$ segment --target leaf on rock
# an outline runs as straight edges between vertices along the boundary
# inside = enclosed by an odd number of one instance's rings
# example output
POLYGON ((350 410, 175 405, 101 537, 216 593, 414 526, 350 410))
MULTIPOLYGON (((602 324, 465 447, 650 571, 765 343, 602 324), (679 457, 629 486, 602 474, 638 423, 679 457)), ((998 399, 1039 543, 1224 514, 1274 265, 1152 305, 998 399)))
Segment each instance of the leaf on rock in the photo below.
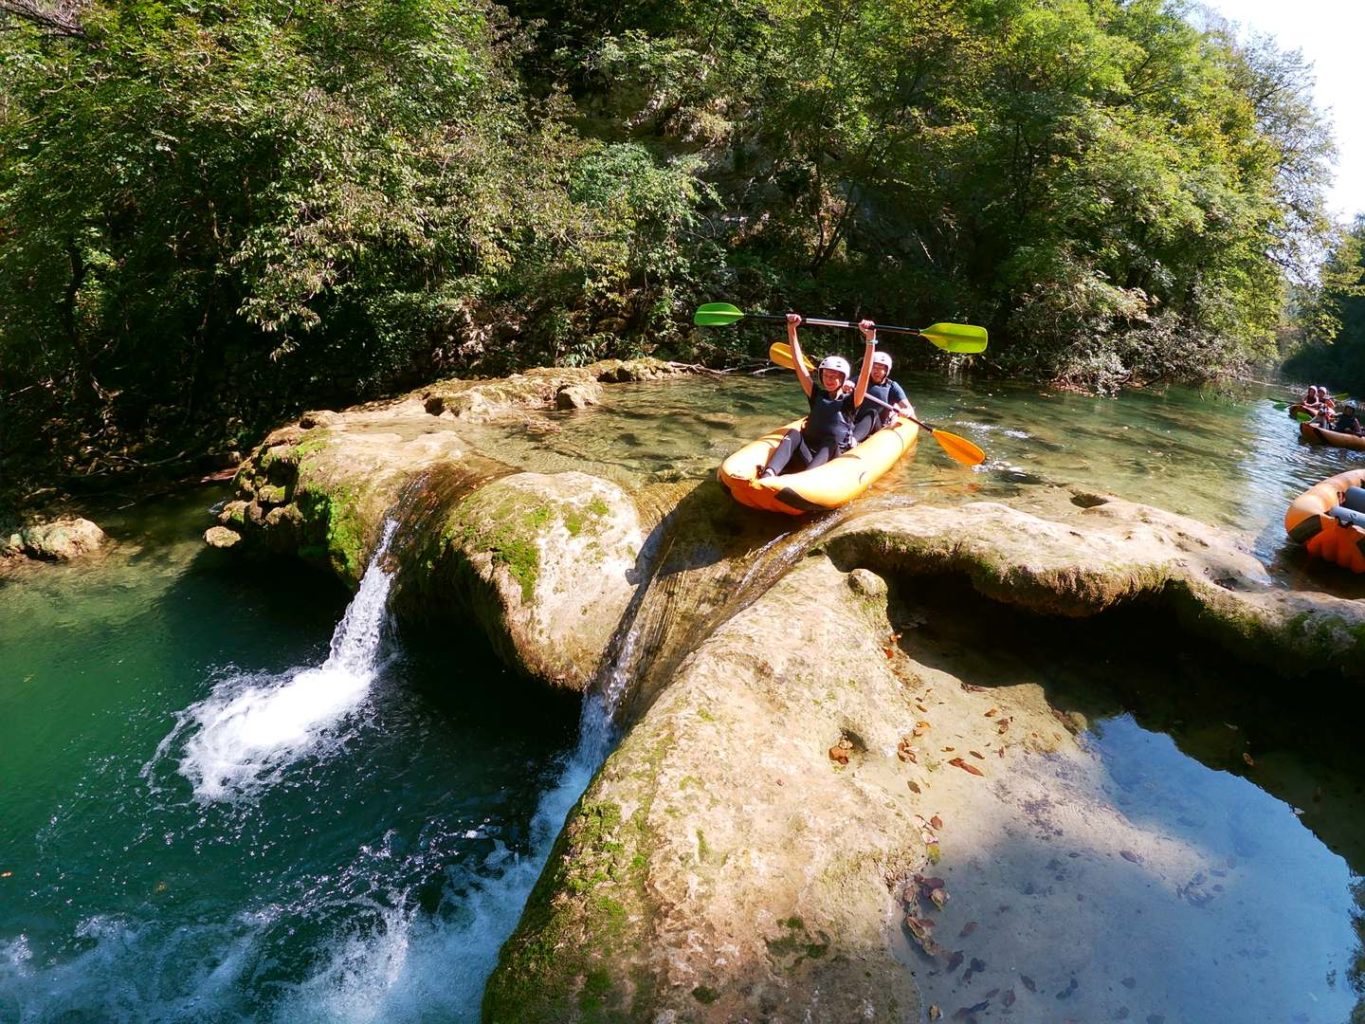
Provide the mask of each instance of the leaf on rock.
POLYGON ((941 830, 943 826, 943 823, 941 819, 938 815, 934 815, 929 819, 929 823, 932 828, 936 830, 941 830))
POLYGON ((974 921, 968 921, 963 927, 959 934, 959 938, 965 938, 972 934, 978 927, 978 922, 974 921))
POLYGON ((984 773, 974 765, 965 762, 962 758, 958 757, 950 760, 948 763, 976 776, 983 777, 984 773))

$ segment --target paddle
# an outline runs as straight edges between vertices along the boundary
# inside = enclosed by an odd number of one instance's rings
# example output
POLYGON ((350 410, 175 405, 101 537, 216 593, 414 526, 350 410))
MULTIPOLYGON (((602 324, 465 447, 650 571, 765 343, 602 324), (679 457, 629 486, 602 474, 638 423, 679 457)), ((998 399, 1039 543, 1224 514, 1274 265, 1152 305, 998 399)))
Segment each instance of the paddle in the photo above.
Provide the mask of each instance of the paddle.
MULTIPOLYGON (((986 350, 988 338, 987 329, 977 326, 953 323, 937 323, 922 329, 877 324, 878 332, 909 334, 922 337, 943 350, 956 354, 975 354, 986 350)), ((747 313, 728 303, 709 303, 699 307, 694 316, 694 324, 701 326, 722 326, 732 324, 745 317, 766 321, 785 322, 785 316, 754 313, 747 313)), ((803 318, 803 324, 842 328, 857 328, 857 323, 835 320, 803 318)))
MULTIPOLYGON (((893 410, 929 432, 950 458, 967 465, 979 465, 985 461, 985 454, 983 450, 965 438, 933 426, 897 408, 870 395, 865 395, 864 400, 887 409, 893 410)), ((778 342, 770 345, 769 354, 772 362, 790 369, 795 369, 795 361, 790 347, 786 343, 778 342)), ((809 359, 805 359, 808 370, 815 368, 809 359)))

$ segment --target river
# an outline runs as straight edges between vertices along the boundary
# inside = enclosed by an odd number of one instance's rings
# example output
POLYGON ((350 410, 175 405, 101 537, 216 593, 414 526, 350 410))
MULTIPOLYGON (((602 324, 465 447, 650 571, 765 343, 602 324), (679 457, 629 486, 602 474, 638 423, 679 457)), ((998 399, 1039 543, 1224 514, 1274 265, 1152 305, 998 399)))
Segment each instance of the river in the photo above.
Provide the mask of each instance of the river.
MULTIPOLYGON (((207 507, 224 493, 207 488, 101 517, 118 544, 107 559, 88 567, 54 568, 0 589, 0 1021, 476 1021, 482 985, 565 816, 611 742, 600 708, 547 699, 505 673, 478 635, 396 635, 383 613, 388 580, 378 559, 352 599, 332 581, 290 565, 249 563, 201 546, 207 507)), ((1128 817, 1158 820, 1193 846, 1253 867, 1262 884, 1294 880, 1262 899, 1304 904, 1277 933, 1258 915, 1222 911, 1213 896, 1198 903, 1201 941, 1249 950, 1239 966, 1210 965, 1166 994, 1170 1021, 1216 1019, 1200 1009, 1209 989, 1228 991, 1234 1019, 1255 1020, 1270 1001, 1286 1020, 1346 1021, 1353 1003, 1355 882, 1364 854, 1356 796, 1365 777, 1348 729, 1325 709, 1252 700, 1211 683, 1183 703, 1146 696, 1141 683, 1086 693, 1090 744, 1128 817), (1262 786, 1221 734, 1274 739, 1274 782, 1262 786), (1271 981, 1237 995, 1249 968, 1271 981)), ((990 457, 975 471, 946 460, 929 438, 877 491, 923 501, 1028 500, 1029 489, 1057 483, 1110 491, 1237 529, 1282 580, 1311 580, 1354 597, 1365 591, 1286 548, 1279 520, 1289 499, 1317 479, 1363 463, 1357 453, 1300 446, 1292 423, 1259 392, 1235 397, 1177 389, 1104 400, 1010 384, 977 385, 922 376, 904 379, 922 417, 978 442, 990 457)), ((613 390, 611 407, 535 416, 535 427, 469 429, 514 465, 595 470, 628 483, 705 476, 735 444, 801 411, 794 383, 774 377, 674 382, 613 390)), ((1051 660, 1041 668, 1062 696, 1077 671, 1051 660)))

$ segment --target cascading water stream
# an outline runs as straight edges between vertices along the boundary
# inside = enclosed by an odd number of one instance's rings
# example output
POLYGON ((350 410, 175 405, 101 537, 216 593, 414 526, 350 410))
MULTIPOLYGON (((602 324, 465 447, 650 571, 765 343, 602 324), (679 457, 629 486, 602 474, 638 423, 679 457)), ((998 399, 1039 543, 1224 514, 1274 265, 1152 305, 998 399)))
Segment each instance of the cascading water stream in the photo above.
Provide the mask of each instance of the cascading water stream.
POLYGON ((191 781, 195 798, 204 801, 229 799, 265 788, 279 780, 283 772, 300 758, 327 748, 329 740, 340 741, 335 727, 360 706, 383 666, 381 651, 391 573, 384 565, 396 524, 388 519, 376 551, 347 610, 331 638, 329 655, 322 665, 275 677, 233 674, 219 682, 208 697, 183 711, 173 731, 164 739, 143 772, 154 786, 153 769, 168 751, 184 740, 179 772, 191 781))

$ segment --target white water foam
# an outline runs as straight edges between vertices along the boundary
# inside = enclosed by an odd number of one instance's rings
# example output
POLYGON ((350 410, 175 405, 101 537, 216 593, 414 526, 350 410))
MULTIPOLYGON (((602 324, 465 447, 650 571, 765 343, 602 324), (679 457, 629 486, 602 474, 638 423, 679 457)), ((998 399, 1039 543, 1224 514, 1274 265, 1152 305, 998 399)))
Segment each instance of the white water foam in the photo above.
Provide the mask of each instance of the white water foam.
POLYGON ((342 741, 335 729, 363 702, 383 665, 380 654, 391 575, 382 565, 396 526, 392 520, 386 523, 381 542, 331 640, 329 656, 322 665, 276 676, 231 675, 218 683, 208 697, 186 709, 142 773, 150 782, 152 766, 184 736, 188 736, 178 771, 191 781, 195 798, 201 801, 229 800, 268 787, 301 758, 342 741))
POLYGON ((447 883, 462 890, 454 919, 434 918, 412 906, 385 911, 383 927, 334 939, 323 966, 284 997, 274 1018, 278 1021, 364 1024, 444 1019, 460 1024, 478 1022, 483 987, 496 966, 499 951, 516 926, 569 813, 605 759, 615 740, 614 710, 624 690, 635 644, 632 630, 601 693, 585 696, 577 746, 565 761, 554 784, 541 796, 531 822, 528 849, 518 855, 498 841, 481 864, 447 883))

